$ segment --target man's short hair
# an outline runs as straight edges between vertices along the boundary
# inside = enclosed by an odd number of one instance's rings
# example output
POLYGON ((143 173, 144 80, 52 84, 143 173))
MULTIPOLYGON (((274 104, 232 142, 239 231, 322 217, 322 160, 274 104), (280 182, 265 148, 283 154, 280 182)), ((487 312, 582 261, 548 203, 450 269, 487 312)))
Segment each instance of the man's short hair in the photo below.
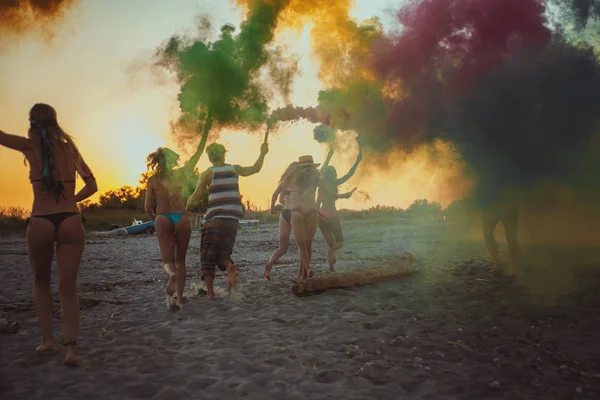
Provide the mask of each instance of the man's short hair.
POLYGON ((226 151, 225 147, 222 145, 217 143, 213 143, 206 148, 206 152, 210 161, 215 162, 220 160, 224 160, 225 155, 226 151))

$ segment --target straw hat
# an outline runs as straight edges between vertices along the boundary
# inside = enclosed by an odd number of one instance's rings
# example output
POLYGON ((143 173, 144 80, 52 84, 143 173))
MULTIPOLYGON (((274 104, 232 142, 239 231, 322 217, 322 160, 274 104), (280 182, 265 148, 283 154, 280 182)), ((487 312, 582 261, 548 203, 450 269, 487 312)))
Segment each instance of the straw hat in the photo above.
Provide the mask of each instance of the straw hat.
POLYGON ((311 155, 303 155, 305 156, 300 156, 298 160, 298 166, 317 166, 321 164, 319 163, 314 163, 313 158, 311 155))

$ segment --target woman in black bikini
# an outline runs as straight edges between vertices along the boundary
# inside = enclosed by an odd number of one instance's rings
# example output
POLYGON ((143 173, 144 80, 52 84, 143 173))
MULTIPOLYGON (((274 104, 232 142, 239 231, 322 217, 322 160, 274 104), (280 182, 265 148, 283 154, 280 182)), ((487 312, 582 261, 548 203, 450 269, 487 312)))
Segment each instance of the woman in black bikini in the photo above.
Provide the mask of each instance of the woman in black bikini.
MULTIPOLYGON (((279 201, 283 206, 279 221, 279 248, 274 251, 265 267, 264 275, 267 280, 270 280, 270 273, 273 266, 279 259, 281 257, 287 253, 289 246, 289 238, 292 230, 291 223, 291 190, 281 190, 274 193, 271 203, 271 213, 275 214, 275 203, 279 195, 279 201)), ((294 172, 295 168, 298 164, 298 162, 294 160, 288 167, 280 179, 279 184, 281 184, 288 174, 294 172)), ((333 155, 333 146, 331 145, 325 161, 323 164, 323 169, 327 166, 333 155)))
POLYGON ((66 353, 64 363, 70 366, 78 366, 77 338, 80 308, 76 290, 78 272, 85 241, 85 232, 81 216, 77 204, 94 194, 97 190, 96 181, 90 169, 79 152, 71 137, 65 133, 58 123, 56 112, 52 107, 46 104, 35 104, 30 111, 30 126, 27 138, 8 134, 0 131, 0 144, 23 153, 30 168, 30 175, 34 197, 31 216, 27 223, 27 246, 34 274, 34 302, 42 334, 42 342, 36 349, 39 354, 53 350, 54 342, 52 329, 53 303, 50 287, 51 267, 56 243, 61 322, 66 353), (76 173, 84 180, 86 186, 75 195, 76 173))
POLYGON ((337 177, 337 172, 335 168, 331 166, 326 166, 321 169, 323 177, 323 184, 319 189, 317 200, 317 205, 321 211, 319 221, 319 228, 328 245, 328 263, 332 273, 336 262, 335 252, 343 246, 343 232, 339 215, 335 205, 337 199, 350 197, 356 189, 344 194, 338 194, 338 187, 343 184, 353 176, 358 166, 362 159, 362 149, 359 142, 359 152, 355 163, 346 175, 339 179, 337 177))
POLYGON ((299 277, 304 279, 314 276, 310 266, 312 255, 312 244, 318 223, 318 211, 316 205, 315 198, 316 190, 321 184, 322 179, 317 168, 319 164, 313 162, 312 156, 300 156, 296 166, 284 178, 277 188, 273 196, 276 198, 282 192, 286 190, 290 191, 291 225, 298 248, 300 256, 299 269, 299 277))
POLYGON ((153 171, 153 175, 148 179, 145 200, 145 210, 155 222, 156 232, 164 270, 168 276, 166 290, 167 304, 169 308, 179 309, 183 304, 183 293, 186 281, 186 256, 191 235, 191 222, 186 212, 183 196, 185 187, 190 178, 194 176, 194 169, 205 147, 209 127, 208 125, 196 151, 184 166, 178 169, 173 169, 179 163, 179 155, 170 149, 160 148, 147 156, 147 165, 149 170, 153 171), (156 215, 152 209, 154 199, 156 199, 156 215), (173 296, 176 292, 178 301, 174 302, 173 296))
MULTIPOLYGON (((270 273, 273 266, 278 259, 287 253, 289 246, 289 241, 291 230, 291 214, 290 199, 291 191, 286 190, 275 193, 271 202, 271 213, 275 214, 275 203, 278 197, 283 207, 279 220, 279 248, 274 251, 265 267, 264 275, 267 280, 270 280, 270 273)), ((294 170, 298 163, 299 162, 292 162, 280 178, 279 184, 281 184, 290 172, 294 170)))

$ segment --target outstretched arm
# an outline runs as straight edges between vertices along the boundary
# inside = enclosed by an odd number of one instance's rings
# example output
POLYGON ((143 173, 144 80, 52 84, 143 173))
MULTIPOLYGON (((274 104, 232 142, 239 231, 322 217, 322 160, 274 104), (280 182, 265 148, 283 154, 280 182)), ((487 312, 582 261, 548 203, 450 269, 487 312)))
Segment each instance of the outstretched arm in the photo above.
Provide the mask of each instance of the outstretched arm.
POLYGON ((268 153, 268 143, 263 143, 261 147, 261 151, 260 155, 254 165, 248 167, 244 167, 237 165, 233 166, 237 174, 241 176, 249 176, 258 173, 262 168, 266 154, 268 153))
POLYGON ((186 175, 192 173, 200 158, 200 157, 204 150, 207 140, 209 132, 212 126, 212 119, 210 112, 204 125, 203 134, 197 149, 196 151, 183 167, 185 171, 186 175))
POLYGON ((351 190, 352 191, 346 193, 340 194, 337 195, 337 199, 349 199, 357 188, 356 186, 355 188, 351 190))
POLYGON ((198 205, 202 204, 202 208, 208 206, 203 204, 203 199, 209 183, 208 180, 210 176, 209 172, 212 170, 209 168, 201 174, 198 184, 195 190, 188 199, 186 206, 186 211, 189 213, 198 205))
POLYGON ((27 138, 6 133, 0 130, 0 145, 19 151, 25 153, 33 148, 31 139, 27 138))
POLYGON ((145 204, 144 208, 147 214, 154 220, 155 214, 152 208, 153 197, 154 187, 154 177, 150 177, 148 180, 146 185, 145 204))
POLYGON ((346 175, 336 181, 336 182, 338 186, 343 184, 353 176, 359 164, 362 159, 362 149, 363 148, 359 147, 359 152, 356 160, 354 164, 346 175))

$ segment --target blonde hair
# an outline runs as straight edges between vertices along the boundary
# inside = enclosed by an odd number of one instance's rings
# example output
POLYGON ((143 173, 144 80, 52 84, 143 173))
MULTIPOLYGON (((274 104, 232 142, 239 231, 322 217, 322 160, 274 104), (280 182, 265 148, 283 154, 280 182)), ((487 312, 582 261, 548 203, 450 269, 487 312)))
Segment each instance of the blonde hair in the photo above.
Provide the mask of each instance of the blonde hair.
POLYGON ((177 158, 178 154, 171 149, 159 147, 155 152, 149 154, 146 159, 146 163, 148 170, 152 172, 160 178, 164 177, 172 168, 172 167, 168 165, 167 160, 168 156, 173 156, 173 160, 177 158))

